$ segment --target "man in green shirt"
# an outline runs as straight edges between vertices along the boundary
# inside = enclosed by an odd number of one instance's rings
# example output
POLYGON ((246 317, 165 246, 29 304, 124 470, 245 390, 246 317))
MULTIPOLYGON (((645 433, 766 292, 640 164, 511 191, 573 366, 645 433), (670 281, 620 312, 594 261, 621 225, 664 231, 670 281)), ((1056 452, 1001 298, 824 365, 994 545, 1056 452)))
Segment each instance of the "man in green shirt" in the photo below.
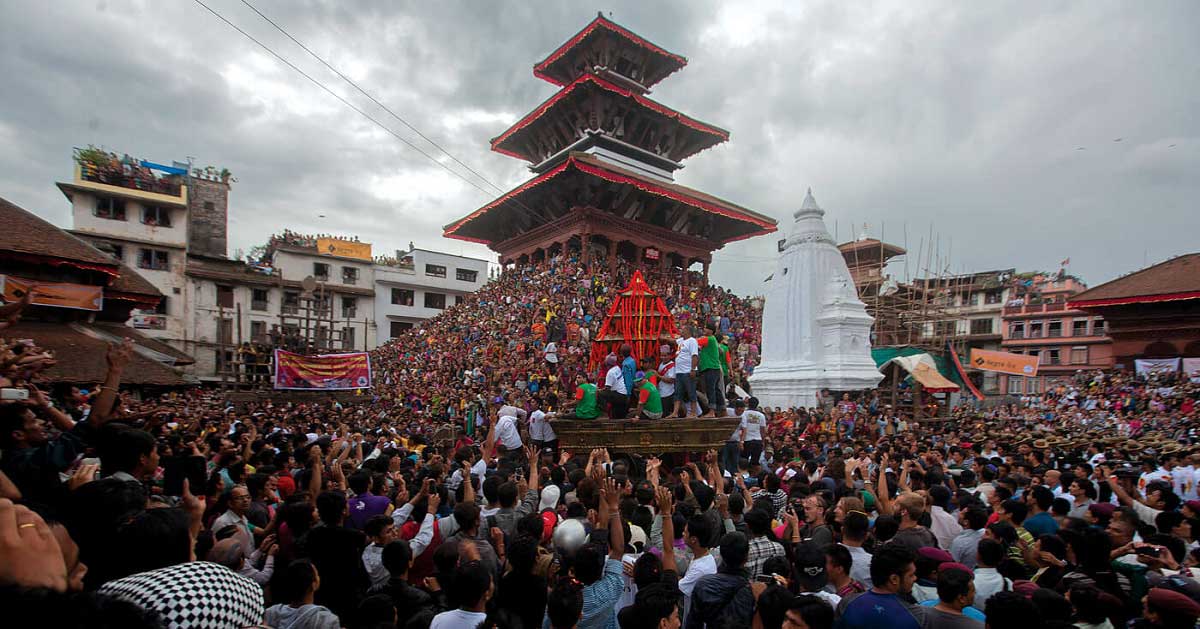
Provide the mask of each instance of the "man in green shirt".
POLYGON ((663 409, 660 395, 657 388, 646 376, 644 372, 639 371, 635 375, 635 388, 638 404, 634 417, 648 419, 662 419, 663 409))
POLYGON ((588 382, 586 374, 581 372, 576 377, 576 389, 573 403, 566 404, 563 412, 570 412, 572 405, 574 409, 574 416, 578 419, 594 419, 600 416, 597 389, 596 385, 588 382))
POLYGON ((716 325, 710 321, 706 324, 706 336, 697 338, 697 344, 699 348, 699 375, 704 388, 710 410, 703 417, 713 417, 715 409, 715 417, 723 417, 727 414, 722 383, 722 377, 720 343, 716 336, 716 325))

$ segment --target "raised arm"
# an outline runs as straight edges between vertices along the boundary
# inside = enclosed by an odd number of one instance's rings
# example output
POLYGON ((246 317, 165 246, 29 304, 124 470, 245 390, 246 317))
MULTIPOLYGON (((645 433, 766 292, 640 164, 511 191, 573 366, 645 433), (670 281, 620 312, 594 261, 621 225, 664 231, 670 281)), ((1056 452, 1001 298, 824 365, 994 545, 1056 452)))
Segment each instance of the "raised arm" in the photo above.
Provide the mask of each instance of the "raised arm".
POLYGON ((471 464, 465 460, 461 469, 461 473, 464 482, 463 487, 463 500, 466 504, 475 502, 476 498, 474 482, 471 478, 471 464))
POLYGON ((887 454, 883 454, 880 459, 878 472, 877 495, 876 495, 879 513, 883 515, 892 515, 893 511, 892 502, 890 498, 887 478, 886 474, 889 458, 887 454))
MULTIPOLYGON (((620 493, 616 485, 616 480, 608 476, 601 487, 601 498, 606 508, 606 516, 604 520, 609 531, 609 558, 620 562, 624 552, 625 541, 619 508, 620 493)), ((666 523, 664 519, 664 528, 666 523)))
POLYGON ((105 379, 89 416, 89 422, 97 428, 112 419, 115 414, 114 407, 119 390, 120 381, 124 369, 131 360, 133 351, 133 343, 131 339, 125 338, 120 345, 109 345, 106 357, 108 369, 105 379))
POLYGON ((323 465, 321 455, 320 447, 314 444, 309 451, 309 458, 312 468, 312 472, 309 487, 310 494, 314 500, 320 493, 322 485, 321 473, 323 465))
POLYGON ((29 384, 27 387, 30 393, 29 400, 39 414, 49 419, 54 426, 59 430, 63 432, 69 431, 74 427, 76 423, 71 417, 52 405, 47 395, 35 386, 29 384))
POLYGON ((665 487, 657 487, 656 492, 658 510, 662 517, 662 538, 663 542, 661 546, 662 556, 662 571, 678 571, 674 550, 673 519, 673 502, 670 490, 665 487))

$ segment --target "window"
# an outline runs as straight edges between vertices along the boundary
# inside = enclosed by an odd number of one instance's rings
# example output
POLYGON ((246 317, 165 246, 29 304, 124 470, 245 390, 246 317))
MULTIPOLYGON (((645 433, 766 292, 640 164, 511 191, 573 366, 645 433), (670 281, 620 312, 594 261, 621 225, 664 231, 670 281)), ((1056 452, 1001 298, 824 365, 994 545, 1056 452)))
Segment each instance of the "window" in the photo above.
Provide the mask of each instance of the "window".
POLYGON ((1042 352, 1043 364, 1053 365, 1057 365, 1061 364, 1060 350, 1056 348, 1052 348, 1042 352))
POLYGON ((232 287, 219 285, 216 288, 217 306, 224 308, 234 308, 234 292, 232 287))
POLYGON ((446 308, 446 294, 427 292, 424 295, 424 306, 427 308, 437 309, 441 310, 446 308))
POLYGON ((952 336, 956 334, 956 321, 951 320, 949 321, 936 321, 935 335, 939 336, 952 336))
POLYGON ((1010 338, 1015 339, 1023 339, 1025 336, 1025 326, 1024 322, 1015 322, 1011 324, 1010 333, 1010 338))
POLYGON ((1105 323, 1103 319, 1097 318, 1093 320, 1093 329, 1092 334, 1095 336, 1103 336, 1105 333, 1105 323))
POLYGON ((355 329, 351 327, 347 327, 342 329, 342 349, 350 350, 355 348, 355 329))
POLYGON ((446 278, 446 267, 441 265, 426 264, 425 268, 425 272, 427 276, 437 277, 442 278, 446 278))
POLYGON ((1007 389, 1009 394, 1014 395, 1019 395, 1023 393, 1023 382, 1025 378, 1018 376, 1008 376, 1007 381, 1007 389))
POLYGON ((266 323, 263 321, 250 321, 250 332, 253 342, 258 343, 265 343, 269 340, 267 338, 266 323))
POLYGON ((168 299, 165 295, 159 302, 156 307, 154 313, 161 315, 165 315, 169 314, 168 309, 168 299))
POLYGON ((1038 364, 1045 364, 1041 359, 1041 355, 1042 351, 1039 349, 1033 348, 1035 349, 1029 349, 1027 352, 1028 355, 1038 360, 1038 364))
POLYGON ((985 294, 985 304, 997 304, 1001 303, 1002 297, 1002 291, 986 291, 985 294))
POLYGON ((170 213, 168 209, 158 206, 147 206, 143 208, 142 217, 142 223, 150 226, 171 227, 170 213))
POLYGON ((1041 338, 1043 335, 1044 322, 1040 321, 1031 321, 1029 324, 1029 338, 1041 338))
POLYGON ((1063 323, 1061 320, 1053 321, 1053 320, 1049 322, 1047 330, 1047 337, 1062 337, 1063 323))
POLYGON ((466 269, 456 268, 456 280, 474 283, 477 281, 478 274, 477 271, 466 269))
POLYGON ((313 274, 316 280, 321 281, 328 281, 329 277, 330 267, 327 263, 313 263, 313 274))
POLYGON ((464 298, 462 295, 455 295, 454 298, 454 305, 458 305, 462 303, 464 298))
POLYGON ((1027 378, 1027 393, 1034 394, 1040 394, 1042 391, 1042 383, 1043 379, 1039 377, 1027 378))
POLYGON ((217 342, 223 344, 230 344, 234 342, 233 335, 232 319, 228 318, 223 318, 218 321, 217 342))
POLYGON ((357 284, 359 276, 358 269, 353 267, 342 267, 342 280, 344 284, 351 285, 357 284))
POLYGON ((1073 346, 1070 351, 1070 363, 1077 365, 1084 365, 1088 363, 1088 350, 1087 346, 1073 346))
POLYGON ((970 332, 972 335, 981 334, 992 334, 993 326, 993 320, 989 318, 984 318, 980 319, 972 319, 970 322, 970 332))
POLYGON ((142 248, 139 252, 138 264, 139 268, 154 270, 167 270, 169 265, 169 255, 167 251, 142 248))
POLYGON ((390 324, 390 337, 397 337, 407 330, 412 329, 413 324, 409 322, 399 321, 392 321, 390 324))
POLYGON ((976 300, 974 293, 966 292, 961 295, 961 306, 970 306, 974 305, 976 300))
POLYGON ((415 294, 413 290, 398 288, 391 288, 391 303, 394 305, 409 306, 413 306, 415 294))
POLYGON ((342 318, 352 319, 357 317, 356 316, 357 299, 353 297, 343 297, 341 300, 341 314, 342 318))
POLYGON ((1080 337, 1088 335, 1088 320, 1085 318, 1075 318, 1072 323, 1072 336, 1080 337))
POLYGON ((268 303, 269 291, 266 289, 256 289, 252 289, 252 294, 251 309, 258 311, 266 311, 268 308, 268 303))
POLYGON ((118 220, 122 221, 126 220, 126 208, 125 203, 122 199, 108 198, 99 198, 94 211, 96 217, 113 220, 118 220))
POLYGON ((281 307, 281 314, 297 314, 299 310, 299 293, 292 291, 284 291, 281 307))

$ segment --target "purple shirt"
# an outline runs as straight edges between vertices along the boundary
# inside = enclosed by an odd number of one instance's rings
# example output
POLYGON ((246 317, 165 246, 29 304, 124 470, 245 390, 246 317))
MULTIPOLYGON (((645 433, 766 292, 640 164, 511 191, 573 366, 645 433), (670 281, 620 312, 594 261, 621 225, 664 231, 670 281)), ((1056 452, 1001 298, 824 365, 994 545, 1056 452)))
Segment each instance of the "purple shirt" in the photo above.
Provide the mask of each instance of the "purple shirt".
POLYGON ((385 514, 391 500, 385 496, 377 496, 368 492, 348 499, 349 517, 346 526, 361 531, 372 516, 385 514))

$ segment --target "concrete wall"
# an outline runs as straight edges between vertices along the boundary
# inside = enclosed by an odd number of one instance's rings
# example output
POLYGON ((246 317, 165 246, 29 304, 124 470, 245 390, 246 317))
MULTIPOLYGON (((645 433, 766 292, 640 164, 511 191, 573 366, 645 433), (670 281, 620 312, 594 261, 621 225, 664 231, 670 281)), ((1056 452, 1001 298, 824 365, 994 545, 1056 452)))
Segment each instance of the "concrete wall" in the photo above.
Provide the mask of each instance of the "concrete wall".
POLYGON ((188 201, 190 217, 187 235, 187 241, 190 253, 224 258, 227 254, 227 229, 229 184, 192 177, 188 201))
POLYGON ((115 238, 157 242, 179 246, 185 246, 187 242, 188 214, 185 208, 176 206, 158 205, 169 217, 171 226, 147 225, 143 220, 145 208, 155 204, 129 199, 123 199, 126 210, 125 220, 101 218, 94 215, 100 195, 81 192, 74 192, 72 203, 73 229, 77 231, 111 236, 115 238))
POLYGON ((375 307, 378 341, 381 345, 392 337, 391 330, 393 321, 411 323, 418 328, 421 321, 440 314, 444 310, 425 307, 426 293, 444 294, 446 308, 455 304, 456 300, 481 288, 488 281, 488 261, 418 249, 407 253, 413 257, 412 269, 375 264, 375 307), (413 294, 412 307, 392 303, 392 289, 412 290, 413 294), (437 265, 446 268, 445 278, 428 275, 426 265, 437 265), (476 271, 475 282, 458 280, 456 270, 476 271))

